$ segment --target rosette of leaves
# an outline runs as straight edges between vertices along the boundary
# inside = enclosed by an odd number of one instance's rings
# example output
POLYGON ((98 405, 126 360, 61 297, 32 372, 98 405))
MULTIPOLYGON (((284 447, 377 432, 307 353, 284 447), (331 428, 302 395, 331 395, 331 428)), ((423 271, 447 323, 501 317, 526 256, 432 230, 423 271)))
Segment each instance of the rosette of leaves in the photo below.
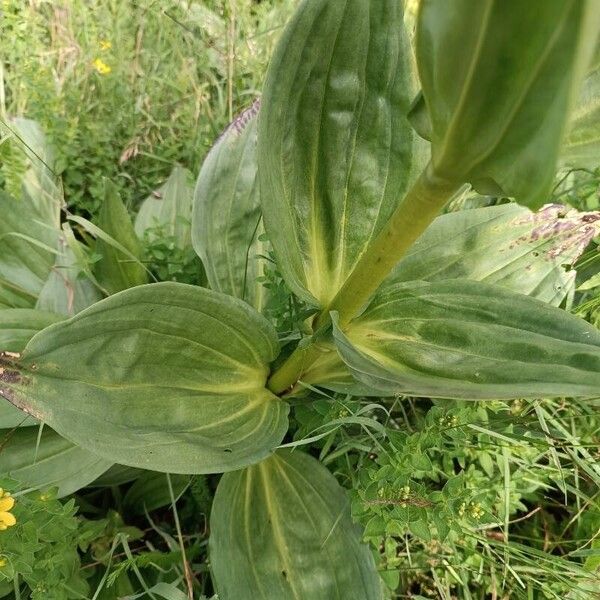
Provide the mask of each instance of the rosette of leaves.
POLYGON ((468 182, 482 191, 513 197, 525 207, 539 207, 554 173, 570 113, 598 34, 600 17, 590 1, 547 2, 423 0, 416 17, 416 78, 400 3, 394 0, 312 0, 301 3, 274 52, 258 116, 253 110, 228 129, 209 154, 198 183, 192 220, 194 245, 204 261, 211 289, 172 283, 141 285, 118 293, 35 335, 20 355, 2 356, 2 395, 74 443, 99 456, 130 466, 184 474, 224 472, 213 506, 211 552, 215 583, 221 598, 380 599, 382 593, 374 565, 347 513, 347 495, 328 472, 307 455, 276 451, 288 429, 286 396, 316 365, 325 384, 330 368, 338 379, 355 381, 377 393, 467 399, 597 395, 600 390, 600 331, 557 307, 556 285, 564 285, 563 251, 571 257, 597 230, 598 214, 579 215, 571 229, 562 225, 560 215, 535 217, 527 208, 517 209, 500 236, 509 248, 501 257, 486 245, 485 227, 499 214, 493 207, 471 216, 472 222, 434 220, 451 197, 468 182), (274 326, 262 314, 255 283, 261 217, 282 277, 297 296, 315 309, 310 331, 284 361, 274 326), (421 250, 443 231, 452 231, 455 250, 465 243, 471 254, 459 269, 440 247, 429 266, 409 261, 415 242, 434 223, 421 250), (413 131, 409 116, 412 120, 431 141, 430 148, 413 131), (549 227, 540 244, 540 218, 549 227), (413 103, 420 78, 423 99, 413 103), (525 255, 523 279, 515 276, 525 255), (511 243, 509 231, 521 231, 511 243), (209 236, 211 223, 220 236, 209 236))

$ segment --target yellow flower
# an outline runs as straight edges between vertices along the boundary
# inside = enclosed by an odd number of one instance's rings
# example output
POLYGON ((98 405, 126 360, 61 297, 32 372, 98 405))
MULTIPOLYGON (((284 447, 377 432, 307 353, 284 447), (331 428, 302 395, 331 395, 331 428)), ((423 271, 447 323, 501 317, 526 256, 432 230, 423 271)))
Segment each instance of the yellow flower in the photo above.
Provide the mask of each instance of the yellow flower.
POLYGON ((4 558, 0 558, 0 568, 6 566, 7 562, 8 561, 4 558))
POLYGON ((5 492, 0 487, 0 531, 5 530, 9 527, 16 524, 16 519, 13 514, 9 512, 13 508, 15 503, 14 498, 12 498, 9 492, 5 492))
POLYGON ((105 63, 99 58, 97 58, 93 63, 93 65, 99 74, 103 75, 107 74, 111 72, 111 67, 105 63))
POLYGON ((108 50, 112 48, 112 43, 108 40, 100 40, 99 44, 102 51, 108 50))

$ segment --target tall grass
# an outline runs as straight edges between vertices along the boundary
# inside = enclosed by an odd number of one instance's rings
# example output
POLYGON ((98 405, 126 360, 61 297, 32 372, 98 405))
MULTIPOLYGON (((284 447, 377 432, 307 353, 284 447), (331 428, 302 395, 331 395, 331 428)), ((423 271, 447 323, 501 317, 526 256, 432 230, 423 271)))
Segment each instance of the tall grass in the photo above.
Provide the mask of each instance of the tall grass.
MULTIPOLYGON (((73 211, 95 214, 102 199, 102 176, 115 181, 129 206, 134 207, 167 177, 176 162, 196 173, 206 151, 234 113, 251 103, 259 93, 270 52, 294 4, 293 0, 124 0, 12 0, 3 2, 0 36, 0 54, 3 66, 0 75, 0 116, 5 123, 14 115, 24 115, 39 122, 58 152, 56 168, 63 180, 66 202, 73 211)), ((1 146, 4 180, 13 181, 19 178, 19 151, 7 142, 1 146)), ((4 128, 4 138, 10 137, 10 131, 4 128)))

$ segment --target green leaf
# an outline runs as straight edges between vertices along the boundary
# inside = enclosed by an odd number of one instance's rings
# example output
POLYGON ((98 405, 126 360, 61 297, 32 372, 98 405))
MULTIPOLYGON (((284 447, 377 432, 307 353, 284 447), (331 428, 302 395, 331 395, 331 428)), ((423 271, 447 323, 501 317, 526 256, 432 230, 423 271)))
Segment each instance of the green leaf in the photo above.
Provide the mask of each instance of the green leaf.
POLYGON ((206 157, 199 175, 194 198, 192 238, 195 250, 204 264, 210 286, 215 290, 243 299, 259 310, 264 306, 267 298, 267 289, 256 280, 264 274, 264 261, 261 257, 267 253, 267 245, 258 238, 263 231, 257 176, 256 151, 256 116, 260 106, 256 101, 250 108, 240 114, 225 130, 206 157))
POLYGON ((382 598, 381 585, 369 547, 361 543, 360 530, 352 523, 347 495, 327 469, 309 455, 296 451, 279 451, 267 460, 246 469, 224 475, 217 488, 211 516, 210 557, 215 584, 221 600, 237 600, 241 598, 260 598, 264 600, 378 600, 382 598))
MULTIPOLYGON (((189 596, 183 592, 174 584, 170 584, 166 582, 159 582, 146 591, 151 594, 156 594, 165 600, 188 600, 189 596)), ((147 592, 144 592, 142 596, 135 596, 136 598, 145 596, 147 592)))
POLYGON ((583 84, 578 103, 574 110, 570 125, 570 131, 562 150, 561 163, 569 167, 596 169, 600 162, 600 52, 597 52, 593 63, 583 84))
POLYGON ((464 488, 464 478, 462 474, 449 478, 446 482, 442 490, 443 494, 450 498, 455 498, 459 497, 464 488))
MULTIPOLYGON (((65 236, 61 235, 58 241, 58 252, 51 272, 40 292, 36 305, 37 309, 49 311, 59 315, 71 316, 92 305, 103 297, 101 293, 87 277, 82 277, 82 267, 78 264, 76 255, 69 245, 65 236)), ((76 239, 72 239, 71 243, 79 244, 76 239)))
POLYGON ((63 320, 63 317, 55 313, 40 310, 30 309, 0 309, 0 352, 4 352, 8 351, 17 353, 22 351, 33 336, 46 327, 63 320))
POLYGON ((400 262, 382 286, 382 290, 398 283, 418 280, 437 281, 452 279, 466 279, 496 284, 516 292, 528 295, 558 306, 575 286, 576 270, 571 268, 590 242, 600 231, 600 213, 580 212, 555 204, 547 205, 536 214, 515 204, 509 204, 445 214, 437 218, 400 262))
POLYGON ((443 514, 431 513, 431 519, 437 531, 437 539, 441 542, 445 541, 450 531, 447 521, 447 517, 443 514))
POLYGON ((0 428, 5 429, 20 427, 28 427, 38 425, 39 422, 26 413, 16 407, 4 398, 0 396, 0 428))
POLYGON ((418 521, 413 521, 408 524, 408 528, 413 535, 427 542, 431 541, 431 532, 428 525, 426 521, 422 520, 416 520, 418 521))
POLYGON ((115 464, 109 469, 93 481, 90 485, 92 487, 110 487, 119 486, 133 481, 146 471, 118 464, 115 464))
POLYGON ((188 170, 179 166, 175 166, 166 182, 161 187, 154 191, 150 195, 141 205, 135 220, 135 232, 140 239, 144 239, 144 235, 147 230, 151 240, 154 238, 153 230, 158 228, 163 236, 172 237, 179 248, 184 249, 191 245, 191 219, 193 199, 193 188, 190 183, 192 175, 188 170))
POLYGON ((28 487, 42 489, 57 486, 59 497, 68 495, 87 485, 109 468, 112 463, 93 454, 71 443, 45 425, 38 442, 38 428, 29 427, 12 430, 0 430, 0 442, 2 449, 0 453, 0 473, 8 475, 28 487))
MULTIPOLYGON (((382 285, 380 293, 397 284, 421 279, 432 282, 454 279, 467 279, 495 284, 518 293, 522 293, 557 306, 574 290, 577 271, 571 268, 594 236, 600 231, 600 213, 580 212, 557 205, 547 205, 536 214, 515 204, 459 211, 438 217, 415 244, 382 285)), ((380 396, 380 391, 359 383, 353 378, 331 343, 327 342, 319 344, 322 354, 302 375, 301 382, 339 392, 367 396, 380 396)), ((591 284, 582 284, 579 289, 586 289, 591 284)))
MULTIPOLYGON (((18 353, 22 351, 33 336, 46 327, 62 320, 60 315, 33 309, 0 309, 0 355, 4 352, 18 353)), ((0 398, 0 428, 9 428, 21 426, 29 426, 37 424, 34 419, 8 402, 5 398, 0 398)))
MULTIPOLYGON (((149 471, 145 471, 141 475, 128 490, 123 499, 123 506, 130 514, 141 515, 165 506, 171 505, 171 497, 166 474, 149 471)), ((174 495, 176 500, 183 493, 190 483, 190 476, 186 475, 179 475, 175 474, 170 476, 174 495)))
POLYGON ((258 133, 258 166, 265 227, 286 283, 302 299, 312 304, 327 305, 345 281, 369 243, 383 227, 422 166, 423 160, 414 147, 415 137, 406 116, 413 93, 410 51, 403 21, 403 3, 393 0, 345 1, 314 0, 302 3, 282 36, 270 65, 263 94, 258 133))
POLYGON ((335 327, 334 336, 342 357, 359 381, 387 393, 449 398, 479 399, 557 396, 594 396, 600 389, 600 332, 590 324, 559 309, 500 287, 466 280, 452 280, 438 283, 415 282, 395 285, 378 294, 366 311, 343 332, 335 327))
POLYGON ((59 230, 43 220, 43 216, 27 196, 17 200, 0 191, 0 243, 2 250, 0 254, 0 303, 19 308, 32 308, 54 264, 55 256, 53 252, 57 245, 59 230))
POLYGON ((276 356, 278 349, 277 337, 271 325, 253 309, 239 300, 202 288, 174 283, 162 283, 133 288, 98 303, 69 320, 47 328, 31 340, 18 363, 6 370, 3 388, 5 397, 50 425, 65 437, 95 453, 122 464, 172 473, 207 473, 236 469, 267 457, 280 442, 287 429, 288 406, 264 388, 269 364, 276 356))
POLYGON ((60 209, 63 203, 63 196, 59 178, 55 173, 56 165, 56 152, 52 145, 48 143, 47 139, 39 123, 31 119, 16 117, 9 121, 11 132, 28 161, 28 167, 22 178, 22 190, 23 194, 36 210, 40 217, 41 221, 58 230, 60 219, 60 209))
POLYGON ((600 27, 600 13, 594 0, 576 0, 561 2, 542 0, 456 0, 450 4, 445 0, 427 0, 421 2, 417 21, 416 52, 423 97, 414 110, 414 125, 432 141, 432 161, 435 174, 448 182, 470 182, 480 192, 514 197, 521 203, 531 207, 540 206, 546 200, 554 175, 569 116, 596 44, 600 27))
POLYGON ((128 211, 122 202, 115 186, 111 182, 105 181, 105 197, 101 207, 98 219, 98 226, 108 238, 103 236, 97 240, 96 250, 102 257, 95 266, 95 274, 100 284, 111 294, 139 285, 147 283, 147 275, 143 265, 138 261, 141 257, 141 244, 135 233, 128 211))

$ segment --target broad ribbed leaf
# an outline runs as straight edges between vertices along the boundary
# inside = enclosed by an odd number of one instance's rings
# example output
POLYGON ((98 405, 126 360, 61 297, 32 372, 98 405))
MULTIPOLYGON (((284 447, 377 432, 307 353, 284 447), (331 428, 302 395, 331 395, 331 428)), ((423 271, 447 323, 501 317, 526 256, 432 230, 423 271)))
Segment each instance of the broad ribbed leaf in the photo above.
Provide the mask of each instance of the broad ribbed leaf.
POLYGON ((561 163, 569 167, 596 169, 600 164, 600 52, 597 52, 594 63, 584 81, 578 103, 573 113, 570 125, 570 131, 565 144, 562 149, 561 163))
POLYGON ((580 212, 557 205, 547 205, 536 214, 515 204, 510 204, 451 213, 438 217, 400 262, 383 285, 383 289, 398 283, 418 280, 439 281, 450 279, 468 279, 495 284, 558 306, 570 291, 574 290, 576 270, 571 268, 590 242, 600 231, 600 213, 580 212))
POLYGON ((590 324, 559 309, 500 287, 472 281, 457 280, 434 283, 416 282, 395 285, 378 294, 366 311, 343 332, 336 328, 334 334, 340 354, 358 380, 386 393, 419 395, 434 397, 476 399, 558 396, 591 396, 600 394, 600 331, 590 324))
POLYGON ((214 580, 221 600, 284 600, 378 600, 382 599, 381 586, 370 549, 361 543, 360 530, 351 520, 349 498, 328 470, 315 459, 301 452, 279 451, 268 459, 244 470, 223 475, 214 499, 211 517, 210 556, 214 580))
POLYGON ((111 466, 111 462, 98 457, 68 441, 45 425, 38 442, 39 429, 31 427, 14 430, 0 430, 0 442, 2 449, 0 453, 0 473, 10 476, 28 487, 43 489, 56 486, 60 497, 68 495, 87 485, 104 472, 111 466))
MULTIPOLYGON (((522 293, 557 306, 574 290, 576 270, 565 268, 573 265, 600 227, 600 213, 582 213, 557 205, 548 205, 536 214, 514 203, 447 214, 437 218, 401 261, 382 286, 382 291, 398 283, 417 280, 440 281, 451 279, 466 279, 496 284, 518 293, 522 293)), ((353 379, 332 344, 320 344, 324 354, 300 377, 302 383, 356 395, 378 395, 378 390, 359 384, 353 379)))
POLYGON ((100 302, 69 320, 46 329, 32 339, 16 365, 6 364, 3 387, 5 397, 50 425, 65 437, 99 455, 127 465, 175 473, 220 472, 238 468, 265 458, 280 442, 287 428, 288 406, 264 388, 269 364, 277 355, 278 345, 275 331, 257 312, 241 301, 203 288, 173 283, 163 283, 133 288, 100 302))
POLYGON ((256 161, 256 116, 260 105, 255 103, 232 122, 217 141, 205 159, 197 181, 194 200, 192 237, 195 250, 202 260, 212 289, 243 299, 260 310, 265 305, 267 289, 256 279, 263 275, 264 259, 260 257, 266 253, 266 244, 259 240, 262 228, 256 161))
POLYGON ((16 200, 0 190, 0 264, 0 303, 13 307, 26 308, 33 306, 54 264, 59 230, 46 221, 28 196, 16 200))
POLYGON ((278 266, 291 289, 308 302, 325 305, 334 297, 375 235, 381 230, 421 166, 420 154, 413 152, 414 135, 405 115, 413 96, 410 56, 403 23, 402 3, 395 0, 314 0, 303 2, 281 39, 270 66, 264 91, 259 119, 258 158, 261 198, 266 230, 278 260, 278 266))
POLYGON ((191 219, 193 199, 193 187, 191 183, 192 174, 186 169, 179 166, 175 166, 166 182, 159 188, 151 193, 149 197, 143 202, 136 217, 134 226, 137 236, 142 240, 146 234, 150 240, 161 238, 172 238, 177 246, 183 250, 191 245, 191 219))
POLYGON ((138 261, 141 257, 141 244, 135 233, 131 219, 126 208, 120 198, 116 188, 111 182, 105 181, 105 196, 98 218, 98 226, 109 238, 112 243, 106 239, 98 238, 96 245, 96 252, 102 256, 95 267, 95 274, 100 284, 111 294, 139 285, 147 283, 147 275, 143 265, 138 261), (119 246, 127 252, 122 251, 119 246))
POLYGON ((424 101, 416 105, 414 123, 432 142, 433 167, 436 175, 450 182, 468 182, 483 193, 513 196, 521 203, 533 207, 539 206, 545 201, 553 179, 567 123, 600 31, 600 13, 596 0, 549 1, 545 0, 422 0, 417 21, 416 54, 424 101))

